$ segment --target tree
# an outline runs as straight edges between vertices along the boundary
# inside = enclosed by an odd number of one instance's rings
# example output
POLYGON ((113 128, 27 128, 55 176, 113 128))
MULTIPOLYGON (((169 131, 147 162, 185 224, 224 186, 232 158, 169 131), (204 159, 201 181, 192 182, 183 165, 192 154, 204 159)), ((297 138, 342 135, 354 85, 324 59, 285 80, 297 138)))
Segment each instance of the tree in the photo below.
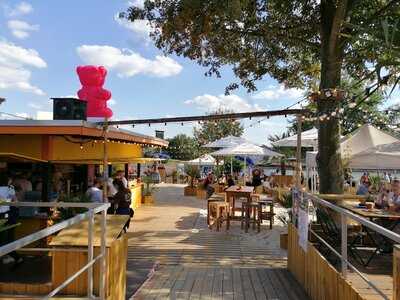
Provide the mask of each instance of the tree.
MULTIPOLYGON (((191 59, 208 68, 207 75, 220 75, 220 68, 225 65, 230 65, 243 86, 251 91, 256 89, 256 82, 268 74, 288 87, 313 88, 317 86, 322 95, 317 100, 317 114, 322 115, 337 109, 341 99, 331 97, 332 93, 324 93, 329 89, 341 89, 341 76, 344 69, 351 77, 371 81, 376 80, 379 84, 399 82, 399 65, 400 31, 397 27, 400 5, 399 0, 267 0, 205 0, 201 1, 189 0, 145 0, 144 8, 130 7, 123 16, 130 20, 147 19, 153 27, 152 35, 156 46, 169 54, 174 53, 191 59), (392 76, 384 76, 385 72, 389 72, 392 76)), ((342 193, 343 177, 339 147, 340 130, 339 119, 335 117, 319 124, 319 153, 317 158, 320 181, 320 193, 342 193)), ((227 87, 227 92, 238 87, 239 83, 234 83, 227 87)))
MULTIPOLYGON (((224 137, 231 136, 229 135, 236 136, 241 136, 244 130, 242 126, 239 121, 233 120, 223 119, 225 120, 211 121, 206 121, 202 122, 198 128, 194 128, 194 136, 201 146, 224 137)), ((229 113, 231 112, 221 109, 211 114, 218 114, 229 113)))
MULTIPOLYGON (((346 76, 342 81, 342 87, 350 94, 354 101, 340 103, 340 110, 341 135, 347 135, 362 125, 367 123, 385 130, 391 130, 391 124, 395 122, 396 115, 398 118, 400 113, 393 109, 389 112, 381 109, 385 101, 385 95, 380 89, 366 97, 365 92, 368 88, 365 83, 360 83, 356 80, 346 76), (366 98, 363 102, 359 101, 356 105, 358 98, 366 98)), ((302 125, 302 130, 304 131, 319 125, 314 121, 305 121, 302 125)), ((292 121, 288 131, 289 134, 297 134, 297 121, 292 121)), ((314 112, 316 109, 316 103, 311 103, 304 107, 314 112)))
POLYGON ((198 157, 199 153, 199 145, 195 139, 184 134, 180 134, 168 140, 169 142, 168 149, 167 147, 166 151, 173 159, 186 160, 190 160, 198 157))

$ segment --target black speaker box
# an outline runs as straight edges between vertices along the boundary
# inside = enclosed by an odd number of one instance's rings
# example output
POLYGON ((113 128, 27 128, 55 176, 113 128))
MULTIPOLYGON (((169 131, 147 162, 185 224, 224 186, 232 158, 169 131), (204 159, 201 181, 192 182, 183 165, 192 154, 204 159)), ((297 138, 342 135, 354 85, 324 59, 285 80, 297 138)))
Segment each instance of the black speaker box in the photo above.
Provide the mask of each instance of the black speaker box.
POLYGON ((53 120, 87 120, 87 102, 79 99, 73 98, 52 98, 54 102, 53 103, 53 120))

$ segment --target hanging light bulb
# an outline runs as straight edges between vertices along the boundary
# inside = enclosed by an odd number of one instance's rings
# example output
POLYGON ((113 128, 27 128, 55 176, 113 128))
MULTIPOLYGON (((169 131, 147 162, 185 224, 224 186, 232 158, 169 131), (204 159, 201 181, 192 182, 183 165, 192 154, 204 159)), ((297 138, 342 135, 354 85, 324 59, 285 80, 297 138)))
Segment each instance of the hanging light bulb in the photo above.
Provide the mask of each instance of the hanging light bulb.
POLYGON ((83 145, 84 144, 80 143, 80 149, 83 150, 83 145))

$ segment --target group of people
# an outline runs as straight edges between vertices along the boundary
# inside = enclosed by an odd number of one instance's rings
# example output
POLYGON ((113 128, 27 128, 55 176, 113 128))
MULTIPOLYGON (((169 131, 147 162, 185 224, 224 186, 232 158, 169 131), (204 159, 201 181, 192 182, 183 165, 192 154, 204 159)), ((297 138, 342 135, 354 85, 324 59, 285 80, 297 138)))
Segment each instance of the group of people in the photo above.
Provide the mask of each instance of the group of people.
MULTIPOLYGON (((230 174, 223 174, 220 178, 216 178, 213 172, 210 172, 205 178, 202 183, 203 187, 207 192, 207 199, 213 194, 215 190, 213 185, 216 183, 221 184, 228 188, 235 185, 241 178, 235 178, 230 174)), ((267 176, 258 169, 252 171, 252 176, 250 180, 246 180, 244 177, 244 184, 249 186, 258 187, 262 187, 267 190, 272 189, 275 185, 273 180, 273 176, 267 176)))
POLYGON ((103 180, 99 178, 94 179, 93 184, 86 192, 86 195, 91 202, 95 202, 100 203, 105 202, 109 202, 111 206, 108 211, 109 214, 131 215, 132 217, 133 213, 130 207, 131 201, 131 192, 128 185, 128 180, 125 178, 124 171, 117 171, 114 176, 109 178, 107 182, 107 188, 106 192, 107 198, 104 202, 104 190, 103 192, 104 185, 103 180))

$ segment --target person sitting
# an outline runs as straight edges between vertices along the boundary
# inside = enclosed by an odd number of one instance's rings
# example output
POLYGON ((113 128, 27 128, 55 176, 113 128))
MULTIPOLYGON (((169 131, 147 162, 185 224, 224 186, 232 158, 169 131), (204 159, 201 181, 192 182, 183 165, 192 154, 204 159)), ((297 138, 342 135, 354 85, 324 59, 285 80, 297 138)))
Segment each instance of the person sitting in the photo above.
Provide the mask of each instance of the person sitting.
POLYGON ((390 209, 398 212, 399 210, 400 212, 400 180, 396 179, 392 181, 392 189, 390 193, 389 191, 387 198, 388 198, 389 208, 390 209))
POLYGON ((101 190, 102 184, 101 180, 99 179, 94 179, 93 186, 89 188, 88 189, 86 192, 86 196, 88 197, 91 202, 102 203, 103 201, 103 191, 101 190))
POLYGON ((368 195, 369 193, 369 186, 368 182, 365 182, 365 181, 361 183, 358 188, 356 192, 356 195, 368 195))
POLYGON ((229 173, 227 180, 227 186, 230 187, 235 185, 235 183, 232 175, 230 174, 229 173))
POLYGON ((259 170, 257 169, 256 168, 253 172, 252 183, 251 185, 254 187, 257 187, 261 185, 262 183, 261 178, 261 174, 259 170))
POLYGON ((214 178, 213 173, 209 173, 205 179, 204 178, 203 185, 204 188, 207 192, 207 200, 213 194, 215 190, 213 186, 214 180, 214 178))
POLYGON ((375 200, 375 207, 378 209, 386 209, 389 207, 388 196, 390 191, 389 190, 385 185, 384 183, 380 183, 378 194, 375 200))

